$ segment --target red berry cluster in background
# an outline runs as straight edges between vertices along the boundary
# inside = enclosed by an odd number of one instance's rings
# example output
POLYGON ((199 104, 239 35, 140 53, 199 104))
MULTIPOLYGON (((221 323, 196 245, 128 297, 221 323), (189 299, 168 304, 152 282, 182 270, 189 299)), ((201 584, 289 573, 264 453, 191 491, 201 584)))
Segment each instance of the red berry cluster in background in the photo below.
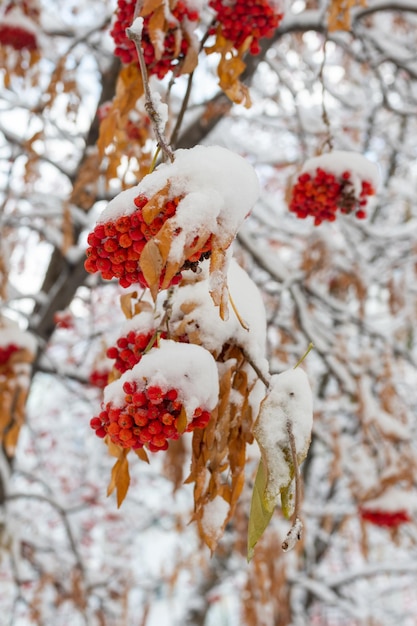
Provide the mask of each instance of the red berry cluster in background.
POLYGON ((374 510, 360 509, 360 515, 363 521, 367 521, 375 525, 383 527, 394 528, 411 521, 409 514, 406 510, 392 511, 374 510))
POLYGON ((37 40, 35 34, 23 28, 10 24, 4 23, 0 25, 0 44, 14 48, 16 50, 21 50, 25 49, 30 50, 36 50, 38 46, 37 40))
MULTIPOLYGON (((155 50, 149 32, 149 24, 152 14, 145 17, 142 34, 142 46, 146 65, 149 73, 155 75, 161 79, 181 61, 187 53, 189 46, 189 41, 181 35, 180 49, 178 51, 178 32, 185 19, 191 22, 197 22, 199 18, 198 12, 187 7, 186 3, 180 0, 175 5, 168 20, 168 30, 164 34, 164 49, 161 58, 156 59, 155 50)), ((135 45, 126 35, 126 29, 132 25, 136 0, 118 0, 118 7, 116 11, 116 19, 110 33, 116 45, 114 53, 121 59, 122 63, 127 64, 137 60, 137 53, 135 45)))
POLYGON ((167 336, 167 332, 162 332, 157 335, 154 328, 148 332, 139 332, 131 331, 124 337, 120 337, 117 341, 115 346, 109 347, 106 354, 109 359, 115 359, 114 367, 121 373, 133 368, 140 360, 147 349, 157 346, 159 338, 165 339, 167 336))
MULTIPOLYGON (((142 389, 138 389, 137 384, 133 381, 124 383, 123 387, 125 404, 122 408, 115 407, 109 401, 97 417, 92 418, 90 424, 98 437, 104 438, 107 434, 113 443, 124 448, 130 448, 137 449, 145 446, 152 452, 168 449, 168 439, 178 439, 181 434, 180 430, 181 426, 180 421, 183 411, 183 406, 178 397, 178 391, 174 388, 163 390, 160 386, 150 385, 142 389)), ((205 428, 210 420, 210 413, 201 408, 197 408, 194 412, 193 418, 185 430, 189 432, 197 428, 205 428)))
MULTIPOLYGON (((138 210, 131 214, 122 216, 116 220, 96 225, 93 232, 89 234, 87 239, 89 246, 86 251, 85 269, 91 273, 100 272, 103 278, 109 280, 117 277, 121 286, 126 288, 133 284, 138 284, 144 287, 148 287, 144 276, 139 266, 140 256, 146 244, 151 238, 155 237, 167 219, 175 215, 176 209, 181 198, 177 197, 167 201, 149 225, 143 220, 142 209, 148 202, 148 198, 142 195, 135 197, 134 202, 138 210)), ((211 245, 211 237, 202 248, 187 259, 184 269, 193 268, 194 264, 210 255, 211 245)), ((171 280, 171 285, 178 284, 182 278, 180 272, 171 280)))
POLYGON ((354 213, 356 218, 361 219, 366 217, 365 207, 369 196, 374 195, 375 191, 371 183, 366 180, 362 181, 359 197, 356 196, 351 179, 351 173, 347 170, 339 177, 318 167, 314 176, 308 173, 301 173, 293 189, 289 207, 290 211, 294 212, 298 217, 303 219, 309 216, 314 217, 314 224, 318 225, 325 221, 335 221, 337 211, 347 214, 354 213))
POLYGON ((54 324, 59 328, 64 329, 74 329, 74 320, 73 316, 70 311, 56 311, 53 317, 54 324))
POLYGON ((23 25, 19 24, 19 14, 27 18, 37 20, 39 16, 39 9, 36 3, 33 3, 23 0, 19 2, 11 1, 5 11, 5 16, 13 12, 13 20, 7 21, 0 23, 0 44, 14 48, 16 50, 35 50, 39 47, 35 33, 30 30, 23 25))
MULTIPOLYGON (((277 12, 277 9, 266 0, 235 0, 235 2, 228 2, 224 0, 210 0, 209 5, 216 13, 216 22, 220 22, 221 32, 224 38, 232 42, 235 48, 239 48, 248 37, 253 37, 250 47, 250 52, 255 55, 260 52, 259 39, 264 37, 268 38, 273 36, 274 32, 278 27, 283 17, 282 13, 277 12)), ((213 27, 212 34, 214 33, 215 27, 213 27)))
POLYGON ((89 382, 92 386, 97 388, 104 389, 108 383, 108 377, 110 372, 106 370, 93 370, 89 376, 89 382))
POLYGON ((0 346, 0 365, 3 365, 7 363, 11 355, 16 352, 20 349, 16 344, 11 343, 4 347, 5 346, 0 346))

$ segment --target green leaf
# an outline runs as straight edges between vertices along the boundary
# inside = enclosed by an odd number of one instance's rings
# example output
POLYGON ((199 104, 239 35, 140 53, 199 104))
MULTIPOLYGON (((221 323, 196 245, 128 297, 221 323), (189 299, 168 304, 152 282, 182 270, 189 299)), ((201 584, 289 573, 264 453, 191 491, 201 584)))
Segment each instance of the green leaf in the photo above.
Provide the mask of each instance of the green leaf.
POLYGON ((281 494, 281 498, 282 512, 286 519, 290 519, 293 514, 294 510, 294 502, 295 504, 294 495, 294 484, 292 480, 288 485, 282 488, 280 492, 281 494))
POLYGON ((261 460, 259 464, 253 490, 248 527, 248 547, 247 558, 249 562, 254 556, 254 548, 266 529, 272 517, 273 510, 268 510, 265 505, 264 496, 267 478, 263 461, 261 460))

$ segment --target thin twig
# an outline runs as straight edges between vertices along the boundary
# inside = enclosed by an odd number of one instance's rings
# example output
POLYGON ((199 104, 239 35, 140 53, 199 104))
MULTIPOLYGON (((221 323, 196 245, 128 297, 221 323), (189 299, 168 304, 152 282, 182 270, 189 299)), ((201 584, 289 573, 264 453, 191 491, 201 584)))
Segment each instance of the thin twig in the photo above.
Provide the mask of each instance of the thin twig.
POLYGON ((327 38, 326 38, 323 45, 323 57, 318 77, 322 88, 322 119, 327 131, 327 135, 322 147, 322 149, 327 145, 330 151, 334 150, 333 149, 333 138, 331 129, 330 118, 329 118, 325 102, 326 90, 324 79, 324 70, 326 62, 326 50, 327 38))
POLYGON ((270 387, 270 381, 265 375, 259 367, 252 359, 251 357, 246 350, 241 347, 242 353, 245 359, 249 364, 255 372, 260 380, 261 380, 267 389, 270 387))
POLYGON ((230 292, 229 288, 227 287, 229 299, 232 308, 234 312, 239 323, 244 330, 248 331, 250 330, 248 326, 242 318, 238 310, 230 292))
POLYGON ((162 121, 159 112, 156 110, 149 84, 147 69, 142 48, 142 36, 140 28, 127 28, 126 33, 129 39, 134 42, 137 51, 144 89, 145 95, 145 108, 151 120, 158 144, 165 155, 172 163, 174 160, 174 154, 168 143, 168 142, 161 129, 161 123, 162 121))
POLYGON ((67 511, 51 498, 48 497, 41 494, 25 493, 13 493, 7 495, 6 500, 9 501, 24 499, 31 499, 46 503, 53 507, 60 516, 65 529, 66 535, 75 559, 76 565, 80 572, 84 574, 84 566, 73 534, 67 518, 67 511))
POLYGON ((194 72, 191 72, 189 75, 186 90, 180 111, 177 118, 175 126, 171 135, 170 142, 173 147, 176 144, 185 113, 188 107, 189 100, 191 93, 192 83, 194 72))

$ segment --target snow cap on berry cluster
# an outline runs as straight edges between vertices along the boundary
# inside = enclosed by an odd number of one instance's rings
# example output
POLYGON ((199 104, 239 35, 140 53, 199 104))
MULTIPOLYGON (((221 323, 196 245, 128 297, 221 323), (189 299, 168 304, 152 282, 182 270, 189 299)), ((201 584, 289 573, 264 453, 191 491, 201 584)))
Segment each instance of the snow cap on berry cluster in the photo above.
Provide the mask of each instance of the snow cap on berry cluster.
POLYGON ((135 315, 130 319, 127 319, 123 324, 120 331, 119 336, 126 336, 129 332, 133 331, 136 333, 143 333, 152 332, 156 330, 161 317, 158 312, 154 313, 153 311, 143 310, 139 314, 135 315))
POLYGON ((202 228, 214 233, 221 242, 228 242, 236 233, 258 198, 259 194, 259 183, 254 169, 244 158, 225 148, 217 146, 204 146, 198 145, 190 149, 181 149, 175 152, 175 162, 162 164, 153 172, 145 177, 137 186, 122 192, 110 202, 99 218, 98 224, 116 220, 120 216, 133 214, 137 209, 134 200, 139 194, 150 198, 169 183, 171 196, 184 196, 177 206, 176 213, 172 218, 174 225, 182 229, 182 233, 176 238, 171 250, 172 257, 180 256, 186 242, 192 241, 202 228))
POLYGON ((304 164, 300 174, 307 173, 314 176, 319 168, 339 178, 346 172, 350 172, 350 182, 353 186, 355 196, 359 197, 361 193, 362 181, 368 181, 375 190, 379 182, 379 171, 377 165, 372 162, 361 154, 350 151, 335 151, 337 150, 308 159, 304 164))
POLYGON ((402 488, 396 485, 394 485, 384 490, 382 494, 372 499, 370 499, 362 503, 361 508, 365 511, 378 511, 390 513, 394 513, 398 511, 404 511, 412 517, 417 513, 417 494, 410 490, 402 488))
POLYGON ((0 17, 0 43, 11 46, 17 50, 25 48, 32 50, 37 49, 39 37, 41 33, 39 28, 35 22, 21 11, 19 7, 13 7, 0 17))
MULTIPOLYGON (((145 204, 152 198, 158 209, 159 194, 175 205, 173 214, 165 219, 140 254, 140 265, 146 283, 150 286, 154 299, 158 288, 166 289, 175 277, 180 275, 185 263, 190 260, 198 262, 201 258, 201 254, 206 253, 210 256, 210 293, 216 306, 220 306, 220 315, 224 320, 228 314, 227 303, 228 299, 226 277, 228 265, 231 257, 230 247, 241 225, 259 196, 259 183, 254 169, 244 158, 222 147, 216 146, 196 146, 192 149, 176 151, 174 163, 164 163, 146 177, 135 187, 121 193, 111 201, 100 217, 98 227, 135 214, 139 208, 138 199, 144 198, 145 204), (192 258, 198 245, 203 246, 197 260, 192 258)), ((88 260, 88 271, 97 271, 97 264, 93 258, 88 260)))
POLYGON ((9 345, 14 345, 19 349, 27 349, 30 353, 35 354, 37 349, 37 343, 34 335, 26 331, 21 330, 19 326, 15 321, 1 317, 0 322, 0 347, 6 347, 9 345))
POLYGON ((178 399, 182 402, 188 419, 191 420, 195 410, 199 408, 209 411, 214 409, 218 401, 219 388, 217 368, 213 357, 208 351, 197 345, 180 343, 170 340, 160 340, 159 346, 152 349, 142 357, 141 361, 130 370, 124 373, 121 378, 109 384, 104 391, 104 403, 110 402, 114 407, 122 407, 125 401, 124 382, 135 382, 138 390, 142 390, 147 386, 159 386, 163 392, 170 389, 176 389, 178 393, 178 399))

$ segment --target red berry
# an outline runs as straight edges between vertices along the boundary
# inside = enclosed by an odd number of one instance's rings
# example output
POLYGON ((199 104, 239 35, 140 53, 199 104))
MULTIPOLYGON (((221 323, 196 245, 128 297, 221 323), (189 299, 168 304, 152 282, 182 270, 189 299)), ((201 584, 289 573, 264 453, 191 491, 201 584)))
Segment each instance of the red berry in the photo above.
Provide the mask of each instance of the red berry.
POLYGON ((90 426, 95 430, 96 430, 102 426, 102 422, 100 418, 98 417, 93 417, 90 421, 90 426))

